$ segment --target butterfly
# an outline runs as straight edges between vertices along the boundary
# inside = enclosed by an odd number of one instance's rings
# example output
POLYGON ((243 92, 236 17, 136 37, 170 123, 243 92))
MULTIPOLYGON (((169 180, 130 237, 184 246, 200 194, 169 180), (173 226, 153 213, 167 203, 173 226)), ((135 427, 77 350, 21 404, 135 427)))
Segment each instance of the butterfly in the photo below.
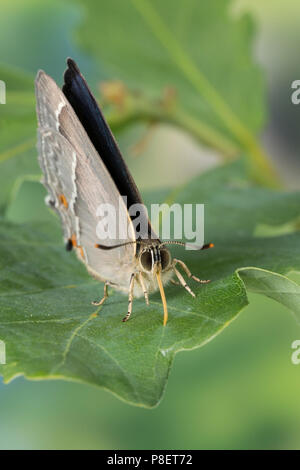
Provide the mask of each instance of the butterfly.
MULTIPOLYGON (((133 299, 144 295, 146 302, 149 306, 149 293, 160 290, 164 314, 163 324, 166 325, 168 317, 167 303, 163 286, 170 281, 181 284, 191 295, 195 295, 178 269, 179 265, 188 277, 200 283, 206 283, 210 281, 197 279, 181 260, 173 259, 167 246, 171 244, 186 245, 177 241, 161 241, 154 231, 146 213, 142 213, 144 233, 138 232, 128 208, 135 204, 142 204, 142 198, 109 127, 97 103, 76 63, 69 57, 64 77, 64 83, 62 89, 43 70, 38 72, 35 83, 38 125, 38 157, 43 176, 42 182, 48 192, 46 203, 60 216, 66 250, 75 250, 78 257, 85 265, 89 273, 104 284, 104 293, 102 299, 92 304, 102 305, 107 298, 109 286, 128 295, 128 310, 123 322, 127 321, 131 316, 133 299), (128 228, 125 239, 113 238, 104 241, 97 238, 98 209, 100 204, 110 204, 114 207, 118 207, 117 216, 122 223, 126 222, 128 228), (175 275, 179 281, 172 280, 175 275)), ((206 244, 201 249, 211 248, 212 244, 206 244)))

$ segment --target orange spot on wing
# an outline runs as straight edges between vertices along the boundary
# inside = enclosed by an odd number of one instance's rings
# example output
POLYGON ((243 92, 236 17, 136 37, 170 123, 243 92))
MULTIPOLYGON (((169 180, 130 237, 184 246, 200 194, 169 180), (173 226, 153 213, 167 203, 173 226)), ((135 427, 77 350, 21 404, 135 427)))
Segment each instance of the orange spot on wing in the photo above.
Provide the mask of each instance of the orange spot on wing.
POLYGON ((73 234, 71 238, 71 240, 73 247, 77 247, 77 242, 75 234, 73 234))
POLYGON ((82 247, 80 246, 78 246, 80 253, 81 256, 84 260, 84 252, 82 247))
POLYGON ((83 246, 81 246, 77 244, 77 240, 75 234, 73 234, 70 239, 72 243, 73 247, 77 248, 78 249, 80 254, 84 261, 85 257, 84 255, 84 251, 82 247, 83 246))
POLYGON ((68 207, 68 203, 65 196, 63 195, 65 194, 60 194, 59 196, 59 200, 61 203, 61 205, 62 203, 67 210, 68 207))

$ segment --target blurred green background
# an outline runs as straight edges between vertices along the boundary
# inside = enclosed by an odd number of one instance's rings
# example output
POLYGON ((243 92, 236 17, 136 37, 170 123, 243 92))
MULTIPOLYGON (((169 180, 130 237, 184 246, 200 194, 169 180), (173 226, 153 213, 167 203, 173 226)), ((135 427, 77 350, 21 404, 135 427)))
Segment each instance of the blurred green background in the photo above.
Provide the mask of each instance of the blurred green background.
MULTIPOLYGON (((105 391, 83 385, 57 381, 31 382, 18 378, 8 385, 0 384, 0 448, 53 449, 73 448, 108 449, 143 449, 290 448, 300 448, 300 367, 291 364, 292 342, 300 337, 300 329, 286 309, 274 301, 255 295, 250 295, 250 304, 232 325, 204 348, 179 354, 176 358, 162 403, 156 409, 148 410, 129 406, 105 391)), ((298 56, 300 37, 297 19, 300 13, 300 3, 295 1, 240 0, 232 3, 232 15, 238 15, 245 11, 252 13, 257 23, 256 38, 253 52, 265 71, 268 94, 268 124, 262 137, 287 187, 300 188, 300 158, 299 117, 300 109, 290 104, 290 83, 300 77, 300 69, 298 56)), ((94 63, 92 57, 80 50, 74 39, 74 30, 84 16, 84 10, 69 2, 26 0, 2 1, 0 20, 0 61, 33 74, 42 67, 60 83, 66 56, 72 56, 79 63, 86 76, 93 78, 92 85, 105 76, 94 63)), ((139 128, 128 129, 120 135, 120 142, 139 187, 146 188, 175 185, 218 162, 219 158, 216 152, 201 148, 184 135, 168 126, 157 126, 145 150, 136 158, 130 150, 140 133, 139 128), (152 183, 148 176, 148 169, 161 167, 160 177, 152 183)), ((9 219, 19 221, 29 220, 31 216, 30 204, 41 190, 37 183, 27 183, 22 186, 20 195, 9 210, 9 219)))

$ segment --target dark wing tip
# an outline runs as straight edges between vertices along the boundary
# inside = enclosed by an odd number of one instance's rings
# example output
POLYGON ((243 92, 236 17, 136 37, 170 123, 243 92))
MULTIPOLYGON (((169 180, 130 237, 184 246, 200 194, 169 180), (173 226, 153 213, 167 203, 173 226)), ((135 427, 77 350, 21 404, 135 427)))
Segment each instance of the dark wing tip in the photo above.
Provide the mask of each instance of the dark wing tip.
POLYGON ((75 61, 71 58, 67 58, 67 63, 68 67, 65 71, 64 76, 64 81, 65 85, 67 85, 71 83, 72 79, 78 75, 81 75, 80 71, 75 61))
POLYGON ((72 58, 68 57, 66 61, 69 68, 77 72, 79 72, 79 69, 76 63, 72 58))

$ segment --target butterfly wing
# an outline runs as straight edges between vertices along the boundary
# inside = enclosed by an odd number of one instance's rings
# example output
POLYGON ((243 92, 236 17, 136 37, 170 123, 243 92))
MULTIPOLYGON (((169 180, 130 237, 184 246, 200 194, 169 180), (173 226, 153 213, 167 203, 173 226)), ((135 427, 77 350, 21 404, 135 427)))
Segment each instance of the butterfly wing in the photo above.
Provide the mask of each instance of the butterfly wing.
POLYGON ((128 203, 128 207, 136 203, 142 203, 142 199, 135 183, 121 154, 120 150, 104 117, 97 103, 77 65, 70 57, 67 61, 68 67, 64 75, 64 84, 62 90, 72 107, 94 146, 112 177, 119 191, 123 195, 127 194, 128 203))
POLYGON ((108 125, 96 101, 79 69, 74 61, 70 57, 67 61, 68 67, 64 75, 64 84, 62 90, 72 107, 107 169, 116 185, 121 195, 126 195, 128 209, 135 204, 139 204, 140 217, 145 221, 141 224, 138 236, 145 238, 154 233, 146 211, 144 208, 141 196, 137 187, 122 156, 118 146, 108 125))
POLYGON ((116 209, 116 223, 117 227, 120 220, 128 222, 127 236, 122 242, 135 241, 135 232, 124 202, 119 198, 120 194, 113 180, 90 140, 86 132, 64 94, 50 77, 40 70, 36 80, 36 86, 39 144, 39 162, 44 175, 44 184, 49 193, 51 204, 60 215, 66 240, 71 240, 81 258, 92 273, 102 280, 108 280, 124 287, 128 287, 130 275, 134 268, 136 248, 135 244, 124 246, 114 250, 106 251, 95 248, 95 243, 103 243, 107 245, 113 245, 120 242, 119 236, 115 239, 99 240, 96 231, 99 220, 97 213, 100 204, 109 204, 116 209))

